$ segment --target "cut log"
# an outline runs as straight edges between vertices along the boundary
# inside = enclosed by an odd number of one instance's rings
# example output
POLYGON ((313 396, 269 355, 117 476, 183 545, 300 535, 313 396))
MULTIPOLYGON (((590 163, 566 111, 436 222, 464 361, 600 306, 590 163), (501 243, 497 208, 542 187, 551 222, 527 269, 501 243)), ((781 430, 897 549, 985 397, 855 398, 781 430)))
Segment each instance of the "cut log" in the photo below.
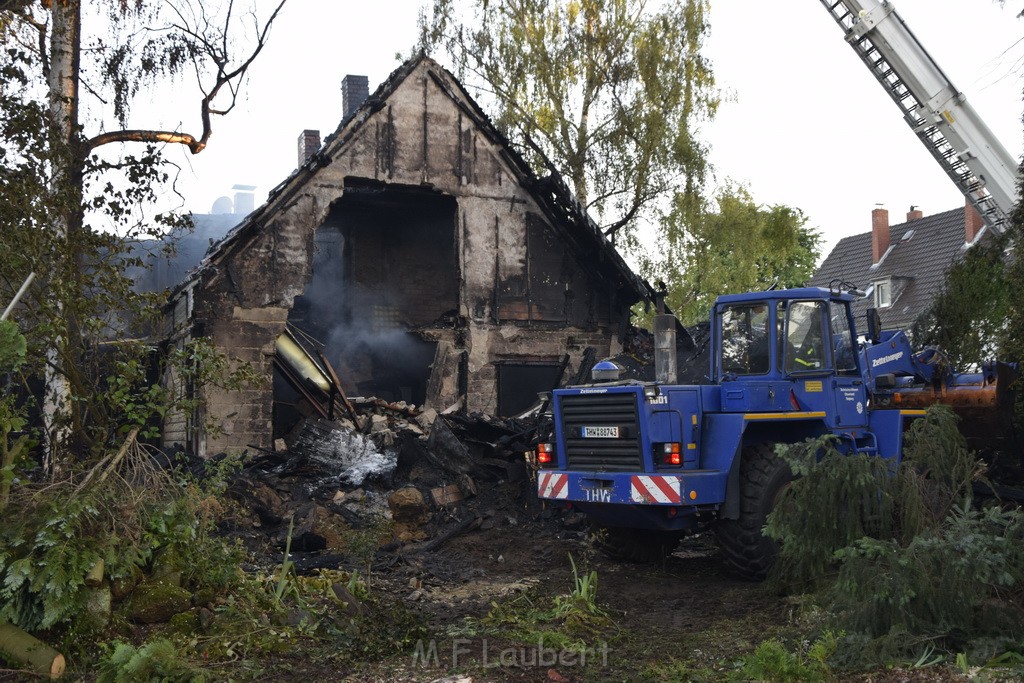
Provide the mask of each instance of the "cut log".
POLYGON ((105 563, 103 558, 99 558, 93 565, 87 573, 85 577, 85 582, 86 586, 95 588, 100 586, 103 582, 105 567, 105 563))
POLYGON ((20 664, 34 672, 46 676, 53 680, 57 679, 65 672, 66 664, 64 656, 54 649, 23 630, 6 622, 0 621, 0 654, 14 663, 20 664))

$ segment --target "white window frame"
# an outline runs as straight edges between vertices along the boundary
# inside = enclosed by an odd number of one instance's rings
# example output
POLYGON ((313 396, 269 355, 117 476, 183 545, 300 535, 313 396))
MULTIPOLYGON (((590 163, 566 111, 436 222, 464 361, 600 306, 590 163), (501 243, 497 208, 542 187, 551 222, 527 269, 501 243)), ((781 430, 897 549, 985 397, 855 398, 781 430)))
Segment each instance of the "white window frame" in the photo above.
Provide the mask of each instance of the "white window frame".
POLYGON ((872 285, 874 289, 874 300, 876 308, 887 308, 892 306, 892 286, 891 277, 886 279, 874 281, 872 285))

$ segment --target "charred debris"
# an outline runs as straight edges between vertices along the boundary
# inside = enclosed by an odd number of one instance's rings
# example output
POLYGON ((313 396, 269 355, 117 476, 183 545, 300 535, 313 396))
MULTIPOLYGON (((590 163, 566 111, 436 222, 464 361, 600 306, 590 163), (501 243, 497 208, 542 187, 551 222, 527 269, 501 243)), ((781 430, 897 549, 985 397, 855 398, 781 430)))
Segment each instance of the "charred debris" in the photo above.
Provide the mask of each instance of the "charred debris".
MULTIPOLYGON (((390 520, 389 532, 378 541, 397 558, 404 554, 436 551, 454 536, 475 530, 514 526, 557 516, 555 510, 545 510, 534 494, 533 447, 552 429, 545 402, 540 399, 516 417, 503 418, 463 410, 459 402, 440 412, 409 402, 345 395, 341 378, 321 344, 290 324, 276 342, 275 371, 298 397, 293 407, 295 420, 287 434, 274 440, 272 450, 250 443, 253 455, 235 476, 227 492, 249 513, 234 531, 272 562, 289 541, 299 572, 337 566, 351 560, 350 533, 371 530, 390 520)), ((632 327, 621 352, 612 358, 624 371, 624 378, 646 381, 653 378, 653 345, 650 333, 632 327)), ((679 347, 680 376, 699 381, 706 370, 706 335, 698 328, 679 347)), ((594 349, 588 349, 579 373, 562 373, 552 387, 592 382, 589 369, 597 359, 594 349)), ((582 526, 573 514, 560 523, 577 532, 582 526)))
POLYGON ((532 477, 531 453, 539 432, 548 428, 538 404, 518 417, 503 418, 461 411, 458 403, 442 413, 416 404, 373 397, 346 397, 340 379, 323 346, 290 324, 276 344, 275 370, 298 396, 293 408, 296 419, 286 435, 275 439, 272 450, 250 443, 249 448, 254 454, 234 477, 227 492, 250 514, 234 531, 273 562, 289 541, 299 571, 338 566, 350 557, 349 532, 372 530, 390 519, 389 533, 382 539, 385 550, 427 552, 436 550, 454 536, 474 529, 517 524, 541 510, 529 484, 532 477))

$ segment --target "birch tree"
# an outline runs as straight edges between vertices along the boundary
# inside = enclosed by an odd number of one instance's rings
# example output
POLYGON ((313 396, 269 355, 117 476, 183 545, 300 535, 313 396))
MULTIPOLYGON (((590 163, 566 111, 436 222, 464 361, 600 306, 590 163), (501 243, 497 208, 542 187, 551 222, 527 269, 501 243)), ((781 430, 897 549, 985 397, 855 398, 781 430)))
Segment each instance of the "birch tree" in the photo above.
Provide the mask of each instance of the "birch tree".
POLYGON ((119 274, 124 263, 118 261, 125 240, 183 226, 183 218, 148 210, 170 177, 160 152, 168 145, 185 145, 195 155, 205 148, 213 134, 215 118, 229 113, 236 105, 247 70, 262 51, 286 0, 274 0, 260 12, 229 0, 219 3, 178 0, 1 0, 0 32, 5 48, 0 64, 6 78, 1 86, 4 141, 0 143, 5 209, 0 212, 3 247, 13 254, 2 280, 8 288, 31 270, 40 274, 23 322, 31 329, 30 344, 37 346, 36 366, 47 378, 43 401, 44 433, 51 458, 58 458, 71 446, 102 446, 110 416, 97 396, 97 348, 111 340, 113 318, 131 307, 131 284, 119 274), (184 131, 131 126, 134 104, 159 92, 156 86, 185 77, 194 77, 197 90, 193 120, 184 131))
POLYGON ((681 188, 696 194, 707 170, 706 149, 700 138, 700 125, 712 117, 719 102, 711 67, 701 50, 708 31, 708 0, 684 0, 656 5, 640 0, 434 0, 429 21, 423 20, 423 46, 429 50, 444 52, 462 80, 477 89, 492 106, 496 123, 521 145, 541 175, 555 170, 565 176, 578 201, 600 221, 607 235, 631 228, 643 217, 651 218, 658 200, 681 188))
POLYGON ((642 271, 646 277, 662 281, 669 293, 665 301, 687 326, 707 318, 712 304, 717 295, 763 290, 773 286, 782 288, 802 286, 813 274, 820 251, 820 234, 807 226, 807 220, 800 210, 782 205, 760 206, 743 187, 727 185, 718 192, 713 201, 694 208, 691 200, 682 194, 676 196, 672 209, 666 217, 662 238, 655 255, 643 258, 642 271))

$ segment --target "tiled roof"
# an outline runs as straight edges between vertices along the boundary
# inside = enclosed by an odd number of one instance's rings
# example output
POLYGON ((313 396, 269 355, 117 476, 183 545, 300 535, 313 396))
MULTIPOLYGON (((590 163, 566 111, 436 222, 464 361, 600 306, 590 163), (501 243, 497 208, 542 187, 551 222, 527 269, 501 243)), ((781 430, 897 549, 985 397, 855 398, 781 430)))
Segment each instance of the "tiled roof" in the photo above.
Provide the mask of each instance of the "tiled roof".
MULTIPOLYGON (((964 229, 965 209, 959 208, 890 227, 891 247, 877 266, 872 269, 872 232, 855 235, 840 240, 807 284, 826 287, 839 279, 866 291, 875 281, 892 278, 892 306, 879 309, 884 329, 910 329, 915 319, 927 308, 944 286, 946 273, 951 265, 962 257, 967 248, 964 229)), ((870 296, 854 303, 854 313, 860 320, 868 308, 874 305, 874 297, 870 296)), ((983 230, 977 240, 988 239, 988 230, 983 230)))

